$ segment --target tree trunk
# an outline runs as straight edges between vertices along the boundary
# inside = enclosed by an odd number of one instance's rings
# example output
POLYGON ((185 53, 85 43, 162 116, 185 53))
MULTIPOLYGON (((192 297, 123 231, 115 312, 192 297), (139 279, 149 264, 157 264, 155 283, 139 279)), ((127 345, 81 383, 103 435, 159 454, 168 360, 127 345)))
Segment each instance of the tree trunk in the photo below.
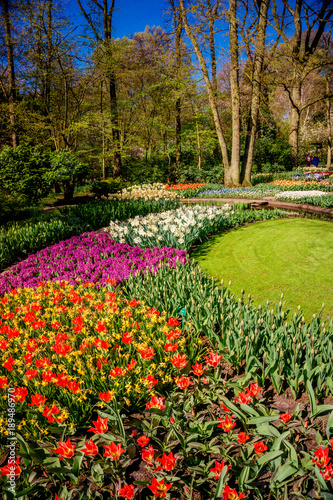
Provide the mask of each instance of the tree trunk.
POLYGON ((201 149, 200 138, 198 122, 196 119, 196 125, 197 139, 198 157, 198 170, 201 170, 201 149))
MULTIPOLYGON (((110 65, 105 75, 109 82, 110 110, 112 125, 112 132, 114 156, 114 161, 113 176, 116 177, 120 176, 122 171, 122 165, 120 147, 120 136, 118 118, 116 83, 115 73, 112 67, 112 17, 116 0, 111 0, 110 6, 108 6, 108 0, 102 0, 101 2, 97 0, 92 0, 92 2, 97 8, 101 10, 103 14, 104 32, 104 36, 105 56, 110 65)), ((103 41, 98 32, 98 29, 95 23, 92 15, 87 13, 82 4, 81 0, 77 0, 78 6, 93 32, 98 43, 102 43, 103 41)))
POLYGON ((100 99, 100 108, 102 120, 102 178, 104 181, 106 177, 105 158, 105 127, 103 111, 103 82, 101 79, 100 99))
POLYGON ((7 56, 8 72, 8 94, 9 116, 11 132, 11 136, 13 149, 16 149, 18 142, 17 134, 16 130, 17 128, 15 110, 16 95, 14 63, 13 46, 11 34, 11 30, 8 6, 8 0, 1 0, 3 17, 5 34, 7 56))
POLYGON ((240 181, 244 187, 251 186, 251 176, 253 161, 255 141, 257 131, 260 102, 260 97, 261 77, 263 65, 265 46, 265 39, 267 23, 267 16, 270 0, 262 0, 260 6, 259 19, 257 32, 256 47, 252 78, 252 91, 250 112, 248 120, 244 157, 243 158, 240 181))
POLYGON ((327 94, 326 103, 326 111, 327 123, 328 135, 327 154, 327 158, 326 167, 329 171, 331 169, 332 151, 332 132, 331 111, 331 101, 329 96, 330 92, 330 82, 328 76, 326 79, 326 90, 327 94))
POLYGON ((48 115, 50 111, 50 105, 51 83, 51 67, 53 46, 52 45, 52 18, 53 0, 48 0, 47 9, 47 53, 46 64, 45 87, 45 114, 48 115))
MULTIPOLYGON (((170 1, 173 11, 174 24, 176 41, 176 60, 177 82, 177 92, 179 93, 180 88, 179 81, 181 77, 182 54, 181 47, 182 24, 182 20, 179 8, 177 14, 177 9, 173 0, 170 1)), ((176 99, 175 108, 175 134, 176 156, 176 163, 179 167, 181 160, 181 99, 179 94, 176 99)))
POLYGON ((296 164, 298 164, 298 157, 299 135, 300 117, 301 103, 301 99, 302 83, 296 70, 295 73, 293 84, 291 91, 291 110, 289 124, 289 143, 292 148, 292 153, 296 164))
POLYGON ((224 183, 229 186, 232 181, 228 157, 227 148, 223 132, 217 107, 216 99, 212 84, 209 78, 208 71, 204 57, 200 49, 198 42, 188 24, 184 4, 184 0, 180 0, 179 5, 183 24, 186 32, 193 46, 201 68, 207 90, 210 107, 213 115, 213 119, 219 143, 221 150, 224 167, 224 183))
POLYGON ((230 49, 230 79, 232 108, 232 152, 230 169, 231 171, 231 183, 226 187, 238 187, 240 179, 240 140, 241 136, 240 121, 240 107, 239 84, 239 58, 238 39, 237 16, 237 0, 229 0, 229 27, 230 49))

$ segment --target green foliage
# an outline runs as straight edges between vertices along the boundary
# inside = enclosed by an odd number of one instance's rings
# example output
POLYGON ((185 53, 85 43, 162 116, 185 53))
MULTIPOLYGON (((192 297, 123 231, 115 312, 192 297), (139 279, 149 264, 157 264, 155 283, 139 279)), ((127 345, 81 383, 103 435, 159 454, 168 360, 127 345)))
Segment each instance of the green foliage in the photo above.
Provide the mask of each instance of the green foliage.
POLYGON ((23 194, 17 193, 10 194, 6 191, 0 189, 0 225, 2 225, 9 221, 17 220, 30 217, 34 215, 36 211, 36 209, 26 207, 27 199, 23 194))
POLYGON ((9 147, 3 148, 0 152, 0 184, 2 189, 9 195, 19 195, 20 201, 25 203, 33 201, 34 202, 46 195, 50 190, 50 184, 46 178, 46 174, 50 168, 50 154, 33 147, 20 146, 14 150, 9 147))
POLYGON ((286 140, 279 138, 273 138, 269 136, 263 136, 257 140, 255 144, 253 173, 257 173, 261 172, 266 173, 270 173, 287 170, 292 170, 294 166, 294 162, 290 145, 286 140))
POLYGON ((110 194, 114 194, 130 185, 129 183, 124 181, 119 177, 117 178, 110 178, 105 180, 99 181, 94 181, 91 185, 91 192, 98 198, 106 197, 110 194))
POLYGON ((182 152, 181 162, 178 166, 174 155, 165 156, 154 154, 146 160, 142 159, 132 158, 125 161, 123 176, 133 184, 152 183, 159 182, 163 183, 210 182, 216 183, 223 182, 224 169, 219 156, 216 157, 212 154, 204 153, 202 156, 202 161, 200 169, 198 169, 198 161, 197 156, 194 151, 186 150, 182 152))

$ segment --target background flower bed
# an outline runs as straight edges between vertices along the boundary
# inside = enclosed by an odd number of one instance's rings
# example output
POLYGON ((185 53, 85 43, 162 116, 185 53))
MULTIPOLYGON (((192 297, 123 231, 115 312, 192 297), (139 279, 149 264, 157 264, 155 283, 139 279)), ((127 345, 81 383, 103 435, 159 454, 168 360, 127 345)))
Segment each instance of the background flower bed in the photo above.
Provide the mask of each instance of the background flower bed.
POLYGON ((211 189, 204 191, 200 191, 195 195, 199 198, 222 198, 226 197, 233 198, 247 198, 252 199, 261 198, 264 196, 273 196, 276 192, 277 188, 267 184, 265 185, 258 185, 253 188, 225 188, 211 189))
POLYGON ((332 190, 332 184, 328 181, 324 182, 320 182, 312 180, 305 181, 303 180, 276 180, 268 184, 280 188, 280 190, 294 190, 298 191, 301 190, 311 190, 315 189, 316 190, 320 189, 320 190, 328 192, 332 190))
POLYGON ((284 191, 276 193, 275 196, 276 199, 287 199, 292 201, 311 197, 311 198, 325 196, 327 194, 323 191, 315 190, 311 190, 309 191, 284 191))
POLYGON ((282 199, 287 201, 291 201, 294 203, 307 203, 312 205, 319 206, 327 208, 333 208, 333 194, 322 193, 324 195, 316 196, 312 196, 310 193, 308 196, 306 191, 303 191, 303 196, 300 198, 294 198, 293 196, 289 196, 287 192, 285 197, 284 193, 280 193, 278 199, 282 199))
POLYGON ((155 201, 162 200, 177 200, 183 198, 182 193, 178 192, 173 192, 176 190, 170 190, 166 189, 167 185, 159 183, 152 184, 148 184, 134 185, 127 188, 122 189, 119 193, 109 195, 109 199, 114 200, 155 200, 155 201))

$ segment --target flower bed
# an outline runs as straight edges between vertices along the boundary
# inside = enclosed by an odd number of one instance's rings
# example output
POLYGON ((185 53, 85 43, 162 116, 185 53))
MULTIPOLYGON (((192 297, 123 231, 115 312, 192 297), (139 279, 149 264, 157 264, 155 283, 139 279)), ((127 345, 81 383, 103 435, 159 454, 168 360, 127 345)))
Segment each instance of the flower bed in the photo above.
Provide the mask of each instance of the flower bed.
POLYGON ((303 191, 303 197, 297 197, 291 196, 283 191, 279 197, 279 198, 287 201, 291 201, 295 203, 305 203, 326 208, 333 208, 333 194, 323 193, 320 195, 314 195, 312 190, 311 192, 303 191))
POLYGON ((302 180, 276 180, 268 184, 279 187, 282 190, 311 190, 314 188, 319 188, 324 191, 331 191, 332 187, 331 183, 327 184, 313 180, 304 181, 302 180))
POLYGON ((275 194, 275 198, 278 199, 297 200, 309 197, 319 197, 324 196, 327 194, 325 192, 321 191, 310 190, 308 191, 285 191, 279 192, 275 194))
POLYGON ((175 192, 166 189, 166 185, 159 183, 153 183, 155 184, 150 184, 134 185, 128 188, 123 189, 120 193, 112 194, 109 195, 109 199, 114 200, 153 200, 157 201, 166 199, 167 200, 177 200, 183 197, 182 196, 181 193, 175 192))
MULTIPOLYGON (((249 373, 240 378, 235 371, 241 358, 232 363, 224 357, 232 351, 202 345, 201 329, 196 330, 189 320, 182 329, 178 318, 168 316, 134 298, 125 300, 113 290, 98 289, 91 285, 72 286, 64 283, 45 283, 35 291, 26 289, 6 295, 1 300, 2 363, 0 377, 3 413, 7 412, 7 387, 15 387, 14 393, 9 392, 9 401, 15 401, 16 436, 20 447, 14 468, 16 493, 19 498, 28 492, 29 498, 66 499, 79 490, 83 499, 116 496, 128 499, 149 496, 185 499, 196 497, 201 500, 216 499, 234 500, 238 498, 298 498, 300 494, 329 492, 333 472, 330 465, 332 421, 332 412, 323 429, 322 416, 333 409, 332 405, 317 405, 310 380, 307 385, 310 400, 298 405, 284 398, 284 405, 276 397, 272 406, 272 388, 252 379, 249 373)), ((239 312, 244 311, 244 318, 252 308, 242 300, 229 309, 233 299, 224 291, 219 301, 229 312, 223 317, 240 320, 239 312)), ((267 308, 258 315, 258 323, 268 338, 267 327, 277 321, 267 308)), ((1 467, 4 499, 10 498, 9 483, 4 483, 10 472, 10 463, 1 467)), ((205 283, 189 269, 188 279, 193 279, 199 293, 205 283)), ((215 303, 199 303, 199 309, 216 314, 215 303)), ((9 436, 8 421, 5 416, 1 421, 1 437, 9 436)), ((238 334, 247 323, 237 322, 238 334)), ((185 286, 188 294, 188 283, 175 281, 175 285, 185 286)))
POLYGON ((177 248, 187 249, 191 246, 193 242, 203 237, 207 234, 222 228, 226 225, 225 220, 230 215, 231 209, 231 205, 225 205, 222 207, 205 207, 201 206, 185 207, 175 210, 163 212, 159 214, 153 214, 143 217, 136 217, 121 223, 111 221, 109 229, 111 237, 120 242, 139 246, 144 248, 158 246, 158 247, 169 246, 177 248))
POLYGON ((204 186, 207 186, 207 183, 188 183, 184 184, 180 183, 181 184, 176 184, 169 185, 168 183, 165 187, 166 190, 180 191, 187 190, 195 190, 204 186))
POLYGON ((158 246, 156 247, 170 246, 181 249, 188 249, 195 243, 202 240, 210 234, 227 228, 256 220, 260 220, 273 218, 282 217, 283 213, 277 210, 273 211, 264 210, 258 211, 247 210, 236 205, 232 211, 231 206, 226 204, 221 206, 202 206, 198 205, 186 207, 171 211, 163 212, 157 215, 152 214, 146 217, 137 217, 121 223, 110 222, 110 235, 116 241, 128 243, 132 245, 137 245, 144 248, 158 246))
POLYGON ((265 186, 257 186, 254 188, 227 188, 211 189, 204 191, 200 191, 196 196, 200 198, 222 198, 226 197, 235 198, 245 198, 252 199, 261 198, 264 196, 268 196, 276 194, 276 189, 265 186))
POLYGON ((127 219, 136 215, 145 215, 149 213, 177 208, 179 205, 177 201, 168 199, 161 199, 157 201, 154 200, 142 201, 129 200, 125 202, 113 201, 100 201, 76 207, 65 207, 61 208, 61 215, 53 218, 50 221, 34 223, 33 222, 12 224, 10 228, 0 228, 0 269, 45 247, 66 238, 106 226, 112 220, 119 220, 127 219))
POLYGON ((80 282, 97 283, 101 286, 105 285, 110 278, 120 282, 128 278, 129 274, 135 274, 138 270, 149 271, 163 265, 175 266, 177 261, 181 264, 186 261, 186 252, 172 248, 148 248, 144 249, 113 241, 107 234, 86 233, 78 237, 74 237, 49 247, 30 256, 25 260, 15 265, 10 271, 0 275, 0 294, 13 288, 24 287, 37 288, 39 281, 50 281, 65 280, 72 284, 80 282))
MULTIPOLYGON (((11 447, 0 469, 3 500, 13 500, 13 485, 7 478, 13 473, 16 498, 34 500, 134 498, 159 498, 209 500, 264 499, 331 498, 333 408, 330 396, 333 390, 333 324, 326 325, 319 314, 307 325, 300 311, 288 320, 281 301, 272 310, 269 304, 256 308, 243 295, 237 302, 226 287, 221 289, 194 264, 187 261, 185 253, 170 249, 130 249, 127 244, 113 242, 106 234, 87 234, 47 250, 50 269, 62 281, 67 270, 74 281, 81 278, 84 282, 77 286, 63 282, 26 283, 36 288, 13 289, 0 298, 0 344, 1 442, 6 452, 14 432, 17 445, 14 454, 11 447), (77 275, 84 260, 103 265, 112 246, 118 267, 124 256, 128 277, 115 289, 112 277, 106 288, 101 285, 101 275, 97 276, 95 285, 77 275), (150 274, 140 263, 153 262, 150 274), (54 260, 64 258, 67 267, 61 268, 54 260), (159 266, 161 261, 170 265, 159 266)), ((227 211, 228 215, 211 207, 196 207, 171 221, 178 231, 180 221, 186 234, 205 216, 207 220, 207 234, 211 231, 252 220, 279 216, 278 212, 227 211)))

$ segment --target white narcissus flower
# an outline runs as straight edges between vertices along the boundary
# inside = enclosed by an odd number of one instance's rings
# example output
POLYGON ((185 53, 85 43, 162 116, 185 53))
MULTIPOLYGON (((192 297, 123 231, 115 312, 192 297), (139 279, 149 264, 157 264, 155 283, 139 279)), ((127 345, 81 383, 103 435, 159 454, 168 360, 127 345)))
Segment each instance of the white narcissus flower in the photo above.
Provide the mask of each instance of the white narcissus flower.
POLYGON ((287 199, 301 199, 307 197, 313 197, 322 196, 328 193, 326 193, 326 192, 314 190, 308 190, 304 191, 283 191, 275 194, 275 198, 278 199, 282 199, 280 198, 287 199))

